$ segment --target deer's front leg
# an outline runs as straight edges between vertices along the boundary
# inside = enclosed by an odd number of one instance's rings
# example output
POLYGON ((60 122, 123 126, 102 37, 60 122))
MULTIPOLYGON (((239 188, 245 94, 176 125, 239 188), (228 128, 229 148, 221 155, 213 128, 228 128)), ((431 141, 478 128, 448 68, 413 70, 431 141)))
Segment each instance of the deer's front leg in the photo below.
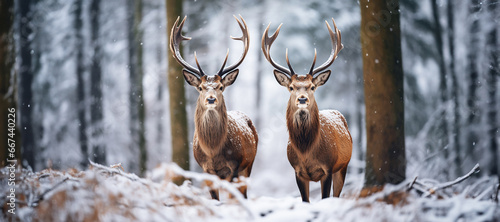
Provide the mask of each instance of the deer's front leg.
MULTIPOLYGON (((195 159, 202 168, 205 173, 216 175, 216 171, 215 171, 213 163, 209 157, 205 154, 199 145, 196 136, 193 142, 193 150, 195 159)), ((210 192, 211 197, 214 199, 219 200, 219 193, 218 189, 213 189, 211 188, 209 192, 210 192)), ((209 187, 212 187, 212 183, 210 183, 209 187)))
POLYGON ((219 200, 219 193, 218 189, 212 189, 209 191, 212 198, 212 199, 219 200))
POLYGON ((332 175, 331 173, 327 173, 327 174, 321 181, 321 185, 322 199, 328 198, 330 195, 330 194, 332 187, 332 175))
POLYGON ((303 203, 304 202, 309 202, 309 181, 302 179, 296 174, 296 181, 302 198, 303 203))
MULTIPOLYGON (((212 198, 213 199, 220 200, 219 197, 219 190, 217 189, 213 189, 211 188, 209 191, 212 198)), ((207 165, 206 164, 202 165, 203 166, 201 167, 205 169, 203 170, 207 173, 211 174, 216 175, 215 170, 213 170, 213 168, 208 169, 207 165)), ((209 186, 210 187, 213 187, 213 185, 211 182, 209 186)))

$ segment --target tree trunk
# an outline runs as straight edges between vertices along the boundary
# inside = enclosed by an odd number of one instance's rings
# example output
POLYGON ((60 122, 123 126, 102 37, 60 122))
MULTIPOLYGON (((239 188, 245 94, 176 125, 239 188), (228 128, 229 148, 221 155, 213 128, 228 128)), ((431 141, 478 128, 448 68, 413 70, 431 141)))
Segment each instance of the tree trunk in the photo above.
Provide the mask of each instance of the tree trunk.
POLYGON ((478 34, 480 30, 480 24, 478 16, 475 14, 479 13, 481 7, 480 0, 471 0, 469 7, 469 17, 472 22, 469 27, 469 40, 467 56, 467 72, 469 76, 469 80, 468 95, 467 100, 468 112, 467 123, 469 131, 468 133, 466 146, 467 148, 467 155, 471 158, 473 163, 477 161, 476 155, 474 153, 474 148, 478 141, 478 135, 476 129, 481 114, 476 102, 478 101, 477 90, 479 86, 479 75, 477 65, 477 50, 479 47, 479 39, 478 34))
MULTIPOLYGON (((44 27, 38 26, 33 28, 32 43, 32 71, 34 78, 41 72, 43 67, 42 54, 43 48, 46 43, 43 37, 44 27)), ((46 102, 52 99, 45 93, 48 89, 41 91, 36 82, 33 83, 33 91, 34 95, 39 95, 34 97, 32 112, 35 118, 42 119, 45 117, 46 102), (44 97, 46 98, 37 99, 37 98, 44 97)), ((44 133, 44 128, 43 121, 39 121, 33 120, 30 124, 33 129, 33 137, 35 142, 33 143, 34 149, 39 154, 45 153, 47 149, 41 141, 43 141, 44 133)), ((37 155, 36 161, 42 168, 53 167, 57 168, 58 165, 47 159, 46 155, 37 155)), ((38 11, 34 11, 33 20, 37 19, 36 17, 40 18, 43 15, 38 11)))
POLYGON ((36 170, 36 160, 35 156, 37 155, 34 148, 34 138, 32 120, 32 109, 33 99, 32 84, 33 80, 32 63, 32 43, 30 36, 32 33, 32 7, 35 2, 28 0, 19 0, 18 4, 19 24, 19 44, 20 50, 19 85, 19 117, 20 123, 22 143, 22 159, 26 161, 27 165, 36 170))
MULTIPOLYGON (((156 140, 157 146, 163 146, 163 134, 164 128, 163 123, 165 122, 161 120, 164 114, 163 98, 164 90, 164 74, 162 69, 162 65, 164 60, 162 50, 162 46, 161 41, 158 41, 156 52, 156 57, 157 61, 156 62, 158 67, 156 75, 158 76, 157 101, 158 105, 156 107, 157 115, 160 119, 156 122, 157 135, 156 140)), ((162 18, 161 16, 162 10, 157 10, 157 16, 156 23, 157 27, 162 27, 162 18)), ((163 37, 159 31, 157 37, 159 39, 163 37)))
MULTIPOLYGON (((255 91, 256 89, 256 98, 255 102, 256 112, 255 125, 259 130, 261 126, 261 113, 262 107, 261 109, 262 97, 262 81, 264 62, 263 58, 263 54, 260 47, 256 47, 257 51, 257 61, 256 86, 255 91)), ((264 31, 264 25, 266 2, 263 0, 258 0, 256 4, 261 6, 258 13, 258 33, 263 33, 264 31)))
MULTIPOLYGON (((445 106, 448 99, 447 84, 446 72, 445 65, 444 55, 443 40, 442 29, 440 21, 440 15, 437 0, 432 0, 432 11, 434 22, 433 34, 435 41, 438 54, 438 63, 440 79, 439 92, 440 90, 440 103, 445 106)), ((443 149, 444 157, 445 161, 447 161, 449 155, 447 147, 449 144, 448 121, 447 120, 447 107, 442 111, 439 125, 439 130, 443 134, 439 136, 443 139, 437 145, 439 149, 443 149)), ((446 175, 448 174, 447 169, 443 169, 446 175)))
POLYGON ((101 46, 99 40, 99 34, 100 26, 99 22, 100 6, 100 0, 92 0, 90 7, 91 39, 91 44, 93 48, 93 52, 90 77, 91 87, 90 93, 91 93, 90 115, 92 143, 93 162, 102 164, 106 164, 106 153, 103 135, 103 102, 101 64, 101 46))
POLYGON ((142 176, 146 170, 147 154, 145 136, 145 110, 143 94, 143 66, 142 57, 143 53, 142 49, 142 28, 140 27, 142 19, 142 0, 128 0, 129 18, 128 22, 129 28, 128 38, 129 44, 129 64, 130 92, 129 96, 130 108, 130 123, 132 142, 132 149, 139 149, 139 172, 142 176))
POLYGON ((399 13, 399 1, 382 0, 380 1, 360 1, 361 13, 361 38, 363 61, 364 84, 366 109, 367 148, 366 157, 365 187, 382 185, 386 183, 396 184, 404 180, 406 166, 404 128, 404 100, 403 81, 399 13))
MULTIPOLYGON (((498 59, 499 47, 497 40, 497 31, 498 27, 497 25, 493 25, 490 30, 487 37, 487 48, 489 52, 489 61, 490 65, 488 71, 488 75, 487 86, 489 99, 488 104, 488 115, 487 115, 489 126, 488 132, 489 144, 489 149, 492 157, 490 163, 490 174, 500 176, 498 167, 498 159, 499 155, 497 139, 500 137, 497 116, 497 100, 496 95, 498 87, 498 77, 500 74, 500 70, 499 63, 498 59)), ((498 0, 489 0, 488 4, 488 8, 489 14, 491 21, 497 21, 497 8, 498 0)))
POLYGON ((20 152, 21 148, 20 139, 20 132, 17 126, 18 120, 16 113, 17 109, 15 79, 14 64, 15 58, 13 30, 14 22, 14 0, 5 0, 0 2, 0 142, 7 148, 3 149, 0 149, 0 168, 12 163, 6 161, 17 159, 20 164, 20 152), (14 152, 9 152, 8 148, 13 150, 14 152))
POLYGON ((76 0, 74 4, 75 9, 74 13, 75 13, 74 27, 75 31, 75 39, 76 61, 77 88, 77 108, 79 123, 79 136, 80 146, 82 157, 81 167, 86 168, 88 161, 88 137, 86 133, 87 130, 86 113, 85 82, 84 81, 84 51, 83 53, 84 42, 82 32, 83 23, 82 16, 82 12, 83 4, 82 0, 76 0))
MULTIPOLYGON (((358 68, 355 68, 358 74, 356 76, 356 83, 355 87, 359 89, 359 92, 356 92, 356 103, 355 107, 356 123, 358 130, 358 136, 356 144, 356 146, 358 149, 358 159, 363 162, 365 155, 365 151, 363 148, 363 135, 364 131, 363 126, 363 111, 362 111, 364 103, 364 95, 362 94, 363 88, 363 80, 362 82, 363 77, 362 70, 358 70, 358 68)), ((364 170, 360 166, 358 173, 360 173, 361 174, 364 170)))
POLYGON ((143 0, 136 0, 135 3, 135 29, 136 37, 135 37, 137 49, 137 77, 136 82, 138 99, 138 103, 137 110, 138 108, 139 140, 139 165, 140 175, 144 175, 144 174, 147 169, 146 162, 147 164, 147 151, 145 135, 145 109, 143 89, 143 78, 144 74, 143 63, 143 32, 141 26, 142 20, 143 0))
POLYGON ((461 166, 460 168, 462 162, 461 158, 462 150, 460 147, 460 137, 461 139, 460 130, 459 96, 458 91, 459 87, 458 82, 458 74, 455 70, 455 41, 454 34, 455 36, 454 27, 454 19, 453 4, 453 0, 447 0, 447 10, 448 32, 448 39, 450 59, 449 68, 449 72, 452 81, 451 92, 453 100, 453 114, 452 139, 452 143, 451 149, 454 149, 453 153, 455 153, 454 164, 456 168, 456 176, 462 175, 461 166))
MULTIPOLYGON (((185 170, 189 170, 189 154, 188 131, 187 117, 185 104, 186 104, 184 85, 184 79, 182 76, 182 68, 173 57, 170 50, 168 50, 168 69, 167 73, 170 103, 170 116, 171 122, 172 144, 172 160, 185 170)), ((182 0, 166 0, 167 18, 167 36, 170 37, 170 31, 174 23, 178 16, 181 16, 182 12, 182 0)))

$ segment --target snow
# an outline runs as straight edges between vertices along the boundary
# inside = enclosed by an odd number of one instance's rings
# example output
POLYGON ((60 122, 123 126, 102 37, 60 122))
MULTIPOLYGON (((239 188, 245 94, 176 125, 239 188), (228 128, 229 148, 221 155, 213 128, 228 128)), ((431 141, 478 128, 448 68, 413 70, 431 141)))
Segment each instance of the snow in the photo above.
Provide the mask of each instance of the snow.
POLYGON ((344 137, 352 139, 347 127, 346 128, 344 123, 345 119, 344 117, 339 111, 335 110, 322 110, 318 113, 320 113, 320 122, 322 125, 322 131, 326 126, 329 131, 334 131, 342 135, 341 137, 344 137))
MULTIPOLYGON (((38 173, 22 172, 24 178, 18 181, 19 194, 31 198, 20 199, 20 202, 30 202, 66 178, 70 178, 50 192, 37 208, 18 205, 18 216, 23 221, 30 221, 33 215, 53 215, 60 221, 69 215, 76 220, 88 214, 104 203, 110 206, 107 211, 98 211, 104 221, 136 220, 141 221, 248 221, 251 215, 259 221, 358 221, 375 221, 385 219, 389 221, 454 221, 458 220, 475 221, 493 220, 492 213, 498 221, 498 205, 485 200, 492 193, 480 184, 476 200, 466 195, 452 196, 447 200, 419 199, 415 193, 407 206, 395 206, 356 197, 363 183, 364 155, 366 140, 364 125, 364 101, 355 101, 363 95, 361 49, 359 45, 360 4, 353 1, 330 3, 326 1, 263 1, 260 5, 250 1, 196 1, 185 5, 185 14, 189 17, 184 30, 194 39, 185 44, 185 54, 190 63, 194 64, 193 51, 200 52, 201 66, 212 72, 219 69, 227 48, 231 50, 228 63, 238 59, 242 52, 241 42, 230 40, 229 35, 238 36, 241 32, 231 15, 241 13, 249 25, 251 38, 250 50, 240 69, 238 79, 225 93, 228 109, 244 111, 253 120, 259 134, 258 150, 249 184, 249 200, 226 199, 221 202, 211 200, 200 179, 179 187, 170 183, 175 166, 161 164, 171 159, 169 100, 166 80, 168 40, 164 1, 147 1, 144 7, 144 17, 141 26, 144 30, 144 99, 147 112, 146 125, 149 177, 142 179, 115 169, 87 169, 81 173, 47 170, 38 173), (289 93, 277 84, 268 61, 258 62, 258 55, 262 55, 259 42, 263 29, 271 22, 271 32, 281 23, 285 23, 272 52, 278 64, 285 64, 285 48, 290 48, 290 58, 296 70, 308 70, 311 64, 314 48, 318 48, 318 61, 325 61, 332 47, 323 21, 333 17, 342 31, 345 48, 332 66, 332 77, 326 85, 318 89, 316 97, 319 106, 340 109, 347 119, 354 143, 353 157, 350 163, 342 199, 319 200, 319 183, 311 183, 311 204, 301 203, 292 168, 286 158, 288 135, 284 116, 289 93), (255 84, 260 77, 262 97, 257 101, 255 84), (54 203, 64 192, 66 196, 63 209, 54 203), (110 200, 109 195, 122 202, 117 203, 110 200), (112 170, 112 174, 102 174, 112 170), (40 206, 47 207, 45 212, 40 206)), ((465 120, 469 111, 465 104, 468 78, 462 71, 458 77, 462 137, 472 129, 478 132, 482 139, 472 143, 476 156, 463 156, 465 161, 459 165, 452 162, 453 153, 446 160, 439 142, 442 138, 435 130, 441 119, 440 112, 453 109, 450 103, 438 104, 439 82, 436 78, 438 67, 432 56, 432 47, 416 43, 433 43, 432 33, 419 28, 413 23, 431 18, 431 4, 423 1, 415 13, 402 3, 401 17, 403 60, 405 75, 405 97, 407 172, 409 178, 420 175, 438 179, 454 178, 454 169, 466 168, 481 160, 484 167, 490 159, 495 160, 487 149, 486 115, 482 115, 480 125, 470 126, 465 120), (411 36, 418 41, 410 48, 411 36)), ((40 54, 40 69, 34 77, 34 100, 30 105, 34 110, 35 120, 32 125, 35 130, 39 162, 32 168, 39 170, 48 167, 63 169, 78 166, 82 156, 79 146, 77 112, 74 52, 73 1, 59 1, 37 2, 37 18, 34 24, 35 55, 40 54)), ((137 172, 137 149, 132 145, 129 127, 129 94, 126 18, 129 14, 120 0, 102 1, 102 13, 100 39, 102 46, 104 132, 101 138, 89 138, 91 143, 104 140, 109 153, 107 163, 122 162, 126 172, 137 172)), ((465 38, 456 38, 456 70, 466 70, 469 39, 465 38)), ((456 4, 456 26, 465 28, 472 20, 468 12, 468 2, 464 1, 456 4)), ((194 105, 198 95, 195 90, 188 90, 186 103, 192 138, 194 105)), ((488 46, 485 42, 486 31, 497 23, 481 18, 483 27, 479 35, 480 50, 488 46)), ((83 11, 85 47, 90 47, 89 9, 83 11)), ((479 53, 478 57, 480 74, 489 66, 485 53, 479 53)), ((481 87, 478 92, 479 103, 486 109, 487 87, 481 87)), ((0 174, 0 194, 6 193, 4 170, 0 174)), ((470 36, 468 28, 456 29, 456 36, 470 36)), ((192 171, 200 169, 190 151, 192 171)), ((217 179, 207 175, 189 174, 193 177, 217 179)), ((246 125, 243 118, 236 118, 238 127, 246 125)), ((340 126, 339 119, 329 118, 335 125, 340 126)), ((471 144, 465 144, 461 141, 462 149, 468 149, 471 144)), ((452 144, 447 144, 447 150, 455 149, 452 144)), ((478 81, 486 83, 482 73, 478 81)), ((90 59, 92 52, 86 52, 85 57, 90 59)), ((230 187, 226 182, 218 185, 230 187)))
MULTIPOLYGON (((184 171, 174 164, 162 164, 147 173, 146 178, 140 178, 134 174, 123 172, 120 166, 108 167, 91 163, 91 167, 84 171, 71 170, 65 171, 46 170, 36 173, 25 170, 17 173, 16 178, 20 179, 16 185, 17 207, 15 216, 2 210, 0 218, 6 219, 12 217, 22 221, 159 221, 306 221, 483 221, 492 221, 500 219, 499 205, 483 195, 473 198, 468 195, 468 190, 446 199, 426 198, 421 197, 413 190, 407 192, 409 181, 396 185, 387 185, 383 190, 368 197, 361 198, 356 191, 348 187, 341 198, 329 198, 321 200, 314 200, 310 203, 302 203, 299 196, 270 197, 266 196, 252 197, 244 199, 233 184, 220 180, 213 175, 184 171), (225 194, 230 193, 234 197, 223 197, 221 202, 211 199, 208 193, 208 184, 213 188, 220 188, 225 194), (179 176, 191 179, 180 186, 175 185, 171 180, 179 176)), ((7 179, 9 170, 3 167, 0 171, 1 192, 3 196, 8 192, 7 179)), ((5 205, 5 198, 1 198, 0 204, 5 205)), ((251 181, 243 179, 243 184, 251 181)))
POLYGON ((238 129, 239 132, 242 132, 242 135, 247 138, 253 138, 253 133, 252 129, 248 126, 248 122, 251 122, 250 118, 244 113, 240 111, 228 111, 228 117, 233 121, 229 121, 229 130, 233 130, 238 129))

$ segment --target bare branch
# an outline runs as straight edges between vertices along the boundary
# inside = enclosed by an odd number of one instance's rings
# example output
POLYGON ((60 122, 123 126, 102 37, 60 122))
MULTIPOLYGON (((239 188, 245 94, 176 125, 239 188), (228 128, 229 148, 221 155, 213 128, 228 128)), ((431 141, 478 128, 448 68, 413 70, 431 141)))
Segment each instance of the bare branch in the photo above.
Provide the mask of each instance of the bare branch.
POLYGON ((67 181, 72 179, 67 177, 50 188, 45 191, 39 195, 38 196, 35 201, 34 201, 28 206, 34 207, 38 205, 40 201, 43 201, 48 193, 52 191, 67 181))
POLYGON ((497 184, 496 187, 496 194, 494 196, 493 200, 498 203, 499 202, 499 198, 497 197, 499 197, 500 189, 500 184, 497 184))
POLYGON ((452 186, 461 182, 465 180, 471 176, 475 173, 479 172, 480 168, 478 164, 476 164, 470 171, 470 172, 465 175, 458 178, 453 181, 443 183, 435 185, 430 186, 425 183, 422 182, 417 180, 417 176, 408 186, 408 190, 415 189, 419 191, 420 192, 422 192, 424 197, 427 197, 434 194, 441 198, 442 197, 448 197, 451 195, 447 194, 437 194, 436 192, 452 186))
POLYGON ((453 181, 452 181, 437 185, 437 186, 433 188, 431 189, 435 191, 434 192, 438 190, 447 188, 459 183, 463 181, 471 176, 475 173, 478 173, 480 170, 479 164, 476 164, 470 172, 463 176, 458 178, 453 181))
POLYGON ((418 177, 417 175, 409 185, 407 190, 411 190, 413 187, 418 177))

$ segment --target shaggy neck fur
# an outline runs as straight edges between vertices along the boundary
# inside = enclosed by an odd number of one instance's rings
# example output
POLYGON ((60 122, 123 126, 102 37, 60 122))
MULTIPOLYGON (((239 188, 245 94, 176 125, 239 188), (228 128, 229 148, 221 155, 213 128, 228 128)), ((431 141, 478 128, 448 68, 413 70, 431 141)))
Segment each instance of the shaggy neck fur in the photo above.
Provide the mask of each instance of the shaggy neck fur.
POLYGON ((315 145, 319 140, 320 125, 319 122, 319 111, 316 103, 311 104, 311 106, 304 110, 300 110, 295 106, 291 106, 292 102, 289 101, 287 109, 287 125, 289 133, 289 139, 293 145, 297 148, 302 152, 306 151, 311 147, 315 145))
POLYGON ((207 109, 200 104, 204 101, 198 101, 195 114, 195 130, 198 136, 198 139, 202 146, 208 148, 212 149, 216 149, 221 147, 225 141, 227 136, 228 120, 226 108, 223 99, 220 100, 221 104, 214 109, 207 109))

